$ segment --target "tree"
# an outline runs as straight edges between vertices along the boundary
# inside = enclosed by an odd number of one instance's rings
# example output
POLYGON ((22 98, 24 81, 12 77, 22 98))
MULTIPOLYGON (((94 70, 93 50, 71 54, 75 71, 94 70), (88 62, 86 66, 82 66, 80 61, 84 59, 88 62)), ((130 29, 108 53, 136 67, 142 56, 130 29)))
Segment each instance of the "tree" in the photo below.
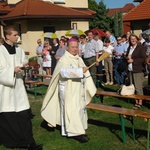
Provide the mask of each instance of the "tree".
POLYGON ((122 36, 124 34, 123 25, 122 13, 119 13, 119 35, 122 36))
POLYGON ((117 36, 119 35, 118 30, 119 29, 118 24, 118 12, 115 12, 114 21, 114 35, 117 36))
POLYGON ((98 5, 95 1, 96 0, 88 0, 89 4, 89 9, 94 10, 92 11, 96 11, 96 13, 97 13, 95 18, 90 20, 90 29, 97 28, 104 30, 110 30, 111 18, 107 16, 107 14, 109 10, 110 9, 107 9, 105 4, 104 4, 103 0, 100 1, 98 5))

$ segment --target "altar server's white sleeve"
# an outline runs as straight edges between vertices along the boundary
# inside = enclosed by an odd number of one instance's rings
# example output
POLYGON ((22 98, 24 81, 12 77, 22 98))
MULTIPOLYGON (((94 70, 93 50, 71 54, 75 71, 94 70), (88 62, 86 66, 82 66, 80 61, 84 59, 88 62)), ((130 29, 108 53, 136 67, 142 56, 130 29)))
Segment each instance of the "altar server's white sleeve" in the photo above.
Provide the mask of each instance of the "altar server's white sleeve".
POLYGON ((15 83, 15 79, 14 68, 12 67, 3 67, 1 64, 0 66, 0 83, 1 85, 13 87, 15 83))
POLYGON ((62 78, 83 78, 83 69, 81 68, 64 68, 62 69, 61 69, 60 73, 62 78))

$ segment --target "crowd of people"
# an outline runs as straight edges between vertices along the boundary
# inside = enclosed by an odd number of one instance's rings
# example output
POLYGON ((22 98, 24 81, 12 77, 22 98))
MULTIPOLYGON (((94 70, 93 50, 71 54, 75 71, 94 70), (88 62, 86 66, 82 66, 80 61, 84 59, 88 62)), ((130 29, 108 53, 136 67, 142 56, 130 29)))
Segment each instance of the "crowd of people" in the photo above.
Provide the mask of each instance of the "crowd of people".
MULTIPOLYGON (((126 83, 127 75, 127 65, 125 68, 125 60, 127 63, 127 56, 126 56, 128 47, 129 48, 131 48, 132 42, 129 38, 132 34, 128 31, 126 35, 115 37, 113 36, 109 30, 105 32, 106 36, 105 37, 101 37, 98 33, 94 33, 91 31, 89 31, 86 36, 85 34, 78 36, 73 36, 78 42, 79 46, 78 47, 78 55, 83 59, 86 66, 90 65, 98 59, 102 54, 102 53, 106 51, 106 52, 110 53, 110 57, 101 62, 95 64, 97 65, 90 68, 90 72, 92 76, 94 83, 96 83, 96 78, 100 78, 101 82, 101 83, 105 80, 101 77, 96 77, 96 74, 103 74, 105 69, 106 79, 105 85, 122 85, 126 83)), ((37 41, 38 45, 36 51, 38 58, 38 64, 40 64, 40 66, 39 73, 42 74, 44 69, 45 70, 47 75, 52 75, 57 62, 65 52, 66 50, 66 44, 68 40, 68 38, 64 36, 61 36, 60 40, 56 39, 53 39, 51 44, 50 46, 50 41, 47 39, 44 40, 44 44, 42 46, 42 42, 40 38, 37 41)), ((146 51, 146 55, 149 55, 150 35, 145 39, 143 38, 141 34, 137 38, 137 43, 138 45, 142 45, 147 49, 146 51)), ((146 65, 144 69, 143 67, 143 71, 145 74, 149 72, 148 71, 146 65)))
MULTIPOLYGON (((63 36, 59 39, 53 39, 51 44, 49 39, 44 39, 44 45, 40 39, 37 40, 38 45, 36 51, 38 58, 38 63, 40 66, 39 71, 42 75, 44 69, 47 75, 52 75, 51 81, 44 99, 41 110, 41 115, 47 123, 49 127, 56 127, 56 125, 61 125, 61 135, 69 138, 73 138, 81 143, 89 142, 89 138, 86 134, 85 130, 87 129, 87 113, 86 106, 92 99, 96 92, 96 84, 97 74, 101 74, 104 67, 106 76, 105 85, 111 85, 116 84, 118 85, 125 84, 125 77, 129 80, 130 84, 134 84, 136 94, 143 95, 142 85, 146 69, 145 65, 150 63, 150 34, 145 40, 140 35, 139 37, 134 34, 126 33, 128 34, 115 38, 110 31, 106 31, 106 37, 102 38, 99 34, 89 31, 87 35, 74 36, 69 39, 63 36), (98 59, 105 52, 109 53, 109 57, 104 60, 104 62, 99 62, 98 59), (88 68, 92 63, 96 63, 92 67, 88 68)), ((6 26, 4 29, 4 35, 5 39, 4 41, 0 39, 0 54, 1 58, 0 65, 0 119, 0 143, 9 148, 25 148, 29 150, 43 150, 43 145, 35 142, 32 131, 32 126, 31 121, 32 115, 28 98, 23 81, 23 72, 22 67, 28 66, 28 60, 26 59, 24 51, 16 45, 18 38, 18 33, 14 26, 6 26)), ((142 106, 142 100, 136 100, 133 109, 140 109, 142 106)))

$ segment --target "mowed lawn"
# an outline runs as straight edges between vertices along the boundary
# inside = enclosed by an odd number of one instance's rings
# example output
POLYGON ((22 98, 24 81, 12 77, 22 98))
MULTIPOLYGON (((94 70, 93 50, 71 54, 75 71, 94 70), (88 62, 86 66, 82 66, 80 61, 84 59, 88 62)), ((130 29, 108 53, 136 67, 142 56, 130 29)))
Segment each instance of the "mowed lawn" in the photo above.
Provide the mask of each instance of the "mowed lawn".
MULTIPOLYGON (((142 118, 134 117, 135 128, 136 140, 134 141, 132 140, 131 131, 131 125, 129 121, 127 119, 125 124, 126 128, 126 144, 122 144, 122 137, 119 116, 116 114, 99 111, 88 110, 88 118, 89 116, 87 134, 91 140, 87 143, 82 144, 72 139, 69 139, 65 137, 62 137, 60 133, 60 129, 59 125, 54 131, 50 128, 46 128, 46 124, 45 123, 40 115, 40 111, 42 103, 42 98, 39 94, 37 100, 34 100, 34 97, 32 93, 28 94, 31 106, 32 111, 35 116, 32 120, 33 126, 33 131, 35 139, 37 143, 42 143, 44 146, 43 150, 144 150, 146 149, 147 135, 147 122, 142 118)), ((116 105, 120 107, 131 108, 132 110, 133 102, 135 101, 130 101, 130 103, 127 102, 127 99, 120 99, 109 97, 105 97, 104 100, 104 104, 107 105, 116 105)), ((142 108, 143 111, 149 111, 150 102, 146 101, 148 102, 144 102, 144 106, 142 108)), ((0 150, 10 150, 2 146, 0 146, 0 150)), ((96 102, 99 103, 99 101, 96 102)), ((20 149, 15 149, 18 150, 20 149)))

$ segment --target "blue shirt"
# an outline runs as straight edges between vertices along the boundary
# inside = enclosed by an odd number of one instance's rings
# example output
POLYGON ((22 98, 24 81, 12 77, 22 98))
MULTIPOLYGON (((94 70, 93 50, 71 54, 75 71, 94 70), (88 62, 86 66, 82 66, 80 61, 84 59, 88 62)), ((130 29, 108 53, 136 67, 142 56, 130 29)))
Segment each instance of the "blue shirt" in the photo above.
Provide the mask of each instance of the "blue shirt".
MULTIPOLYGON (((36 54, 38 52, 42 53, 43 47, 43 45, 39 46, 37 46, 36 50, 36 54)), ((38 56, 42 56, 42 54, 38 54, 38 56)))
MULTIPOLYGON (((121 44, 115 46, 114 48, 114 52, 117 52, 122 55, 123 54, 127 51, 127 47, 126 44, 121 43, 121 44)), ((115 56, 116 59, 120 59, 122 57, 120 56, 115 56)))
POLYGON ((111 35, 109 39, 112 45, 113 43, 115 47, 117 44, 116 38, 112 35, 111 35))

